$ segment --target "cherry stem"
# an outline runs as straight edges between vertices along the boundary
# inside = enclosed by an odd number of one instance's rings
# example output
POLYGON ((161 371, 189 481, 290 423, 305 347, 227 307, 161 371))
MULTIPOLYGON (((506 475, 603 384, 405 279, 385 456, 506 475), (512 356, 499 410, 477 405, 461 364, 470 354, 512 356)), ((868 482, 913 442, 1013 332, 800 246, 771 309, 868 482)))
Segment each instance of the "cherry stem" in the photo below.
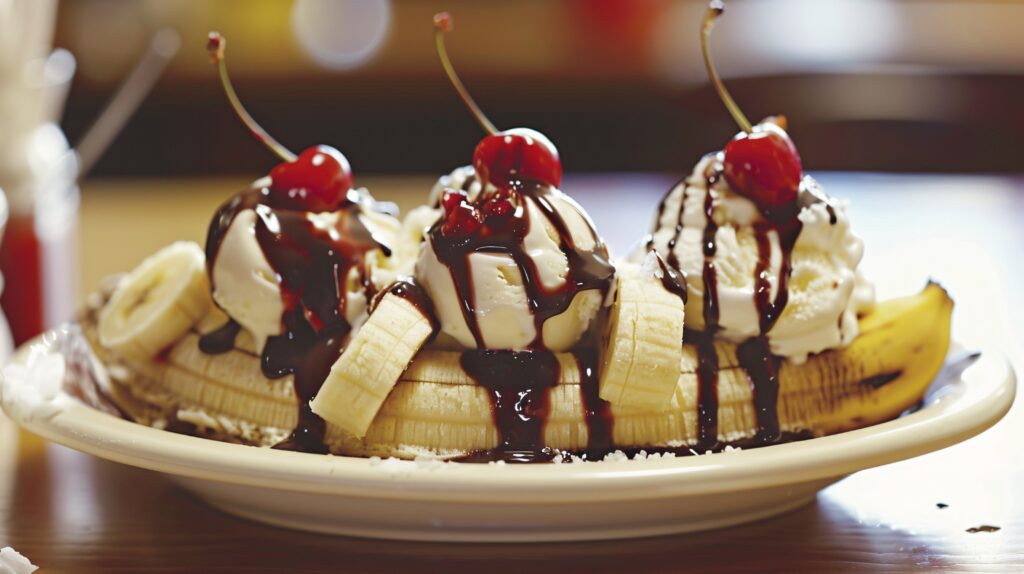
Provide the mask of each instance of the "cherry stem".
POLYGON ((224 55, 226 44, 226 39, 216 32, 209 32, 207 48, 212 63, 217 64, 222 85, 232 107, 240 119, 253 135, 273 152, 286 162, 292 162, 296 160, 297 156, 268 134, 252 117, 243 106, 235 91, 228 75, 224 55))
POLYGON ((720 98, 740 128, 747 133, 751 133, 752 127, 750 122, 733 99, 718 75, 713 64, 709 48, 709 39, 715 21, 724 11, 724 3, 720 0, 712 0, 709 5, 708 10, 702 25, 701 44, 703 59, 709 76, 720 98))
POLYGON ((434 15, 434 20, 436 49, 444 69, 451 83, 464 103, 469 109, 483 129, 490 135, 495 135, 498 130, 482 111, 467 90, 457 74, 448 56, 444 39, 445 33, 453 30, 453 20, 450 14, 445 11, 434 15))

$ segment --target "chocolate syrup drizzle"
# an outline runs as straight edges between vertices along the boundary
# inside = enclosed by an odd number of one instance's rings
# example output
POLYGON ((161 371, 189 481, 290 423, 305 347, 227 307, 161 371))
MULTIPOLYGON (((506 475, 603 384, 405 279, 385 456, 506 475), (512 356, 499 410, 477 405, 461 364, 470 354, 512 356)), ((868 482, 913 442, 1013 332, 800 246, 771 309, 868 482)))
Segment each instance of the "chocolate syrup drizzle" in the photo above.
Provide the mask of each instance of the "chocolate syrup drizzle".
POLYGON ((594 348, 578 351, 574 354, 580 373, 580 390, 585 422, 588 433, 587 448, 581 455, 584 460, 601 460, 614 449, 612 434, 614 421, 610 408, 610 404, 599 397, 599 373, 598 354, 594 348))
POLYGON ((771 255, 771 245, 769 233, 778 230, 773 226, 762 221, 754 225, 754 234, 758 249, 758 259, 755 269, 755 283, 754 300, 758 312, 760 335, 765 336, 774 326, 788 302, 788 280, 791 273, 791 259, 792 243, 796 241, 794 236, 791 241, 788 236, 784 239, 780 235, 780 241, 782 256, 780 271, 777 277, 777 291, 775 299, 771 300, 771 283, 768 278, 771 255))
MULTIPOLYGON (((767 337, 786 307, 789 293, 788 281, 792 271, 791 254, 802 225, 796 216, 799 209, 817 203, 825 203, 831 224, 835 225, 838 219, 835 209, 810 177, 802 181, 795 210, 788 207, 774 213, 766 213, 766 220, 754 225, 754 234, 758 249, 758 259, 755 269, 754 301, 759 319, 759 335, 737 346, 737 359, 750 380, 755 412, 758 423, 758 434, 750 440, 754 445, 769 444, 791 436, 780 431, 777 407, 781 359, 771 353, 767 337), (777 234, 782 259, 776 283, 776 296, 771 298, 772 283, 769 278, 772 251, 769 233, 777 234)), ((703 332, 686 332, 685 339, 695 343, 698 355, 698 449, 702 451, 717 450, 724 446, 718 439, 718 382, 719 362, 714 343, 715 334, 720 330, 717 271, 715 265, 717 224, 713 218, 713 199, 711 190, 723 177, 722 154, 714 154, 704 173, 706 194, 704 204, 706 221, 702 241, 703 260, 702 281, 704 294, 702 312, 705 325, 703 332)), ((675 246, 682 232, 687 189, 684 181, 676 228, 667 246, 669 266, 678 267, 675 246)), ((660 225, 667 201, 668 195, 660 204, 656 226, 660 225)), ((648 250, 654 250, 653 237, 646 242, 648 250)))
MULTIPOLYGON (((460 364, 476 383, 488 389, 495 423, 499 434, 499 445, 492 449, 472 452, 453 460, 460 462, 483 462, 502 461, 510 463, 550 462, 560 453, 544 445, 544 431, 550 409, 550 392, 558 383, 561 371, 556 355, 547 351, 515 351, 470 350, 462 352, 460 364)), ((586 449, 574 452, 561 452, 563 460, 569 461, 574 454, 585 460, 600 460, 615 449, 612 439, 613 419, 609 403, 599 397, 598 356, 595 349, 576 350, 573 355, 580 372, 580 393, 588 436, 586 449)))
MULTIPOLYGON (((285 309, 282 318, 283 334, 268 338, 261 355, 262 374, 271 379, 293 375, 298 404, 298 423, 291 436, 274 448, 323 453, 328 451, 324 444, 325 422, 310 410, 309 402, 316 394, 343 348, 351 329, 345 317, 346 295, 345 284, 351 268, 360 269, 366 286, 364 262, 366 253, 378 248, 390 255, 388 248, 377 241, 358 216, 361 206, 350 200, 345 203, 334 233, 317 227, 309 219, 306 212, 273 207, 267 188, 253 188, 236 195, 222 206, 211 223, 206 244, 208 271, 213 283, 213 270, 223 240, 236 216, 248 208, 256 211, 256 238, 269 264, 279 276, 285 309)), ((203 337, 199 347, 205 352, 224 352, 232 346, 239 327, 229 324, 203 337)))
POLYGON ((672 266, 666 263, 664 259, 655 251, 656 260, 660 268, 660 273, 656 276, 661 282, 664 289, 680 298, 684 304, 688 301, 688 292, 685 275, 672 266))
POLYGON ((704 331, 695 340, 698 357, 697 375, 698 381, 698 438, 697 447, 703 451, 714 450, 719 447, 718 434, 718 383, 719 361, 713 338, 718 331, 720 313, 718 300, 717 271, 714 258, 717 252, 716 235, 719 226, 713 217, 713 203, 712 188, 723 176, 723 167, 720 160, 716 159, 704 172, 706 194, 704 200, 705 224, 702 240, 702 247, 704 259, 702 268, 703 298, 702 312, 705 325, 704 331))
POLYGON ((454 284, 464 319, 475 340, 477 348, 487 348, 475 314, 474 291, 469 262, 472 253, 494 253, 508 255, 516 264, 521 274, 529 307, 534 319, 536 337, 530 345, 531 350, 543 350, 543 324, 550 318, 566 311, 577 293, 595 288, 604 294, 608 291, 614 272, 606 247, 595 234, 595 246, 591 251, 577 248, 566 223, 550 200, 555 191, 550 185, 528 181, 513 181, 508 188, 517 206, 511 220, 500 229, 494 229, 489 233, 476 233, 468 235, 442 233, 443 219, 436 222, 429 232, 433 248, 438 260, 448 268, 454 284), (523 243, 532 223, 525 201, 532 201, 544 214, 559 236, 559 247, 567 258, 568 268, 564 283, 555 289, 548 289, 543 286, 537 265, 527 253, 523 243))
POLYGON ((392 283, 377 293, 370 299, 369 312, 373 313, 385 295, 390 294, 401 298, 409 302, 421 312, 431 322, 435 335, 439 329, 433 304, 429 297, 420 285, 412 277, 405 277, 392 283))
MULTIPOLYGON (((558 454, 544 444, 544 431, 550 408, 550 392, 558 383, 561 373, 557 357, 543 345, 543 326, 546 320, 566 311, 577 293, 593 289, 606 296, 614 273, 606 248, 594 233, 594 250, 577 249, 567 225, 552 202, 553 188, 539 183, 514 181, 507 188, 517 205, 512 221, 484 233, 445 235, 440 220, 430 231, 434 252, 451 274, 464 318, 478 348, 461 353, 460 364, 475 382, 488 390, 499 438, 496 448, 463 455, 458 462, 549 462, 558 454), (535 337, 525 351, 487 350, 477 319, 469 257, 473 253, 507 254, 519 268, 535 324, 535 337), (559 288, 547 290, 539 280, 539 270, 522 245, 532 223, 525 201, 533 201, 558 233, 560 248, 569 262, 566 282, 559 288)), ((285 334, 269 338, 261 356, 264 374, 271 379, 294 373, 300 420, 291 437, 276 447, 322 453, 325 422, 310 411, 307 402, 316 394, 352 328, 344 318, 344 283, 350 269, 357 267, 372 310, 387 292, 408 299, 436 323, 431 301, 413 280, 402 280, 375 294, 364 263, 365 252, 381 246, 350 209, 339 223, 339 239, 313 227, 303 213, 277 209, 268 205, 266 189, 252 189, 233 198, 221 208, 210 227, 206 251, 211 271, 221 242, 235 216, 245 208, 257 210, 257 238, 269 262, 281 278, 286 310, 282 319, 285 334)), ((781 359, 771 353, 767 337, 788 303, 788 279, 791 272, 790 255, 801 225, 796 218, 770 217, 754 227, 758 249, 754 301, 758 311, 760 334, 737 346, 737 357, 750 381, 758 428, 756 437, 725 443, 718 436, 718 384, 719 362, 714 340, 720 328, 716 261, 718 224, 714 221, 712 188, 724 177, 719 154, 703 173, 707 191, 704 202, 706 221, 702 236, 703 332, 686 331, 685 340, 694 342, 698 353, 698 441, 692 447, 648 447, 623 449, 631 457, 642 451, 683 455, 720 450, 729 445, 748 447, 813 437, 809 432, 781 432, 777 408, 781 359), (773 300, 769 277, 772 231, 777 232, 783 258, 773 300)), ((613 419, 609 404, 598 397, 598 354, 590 348, 573 352, 580 371, 580 391, 588 437, 586 449, 575 453, 586 460, 599 460, 616 448, 612 440, 613 419)), ((687 287, 674 249, 683 230, 686 191, 685 184, 674 233, 668 244, 667 261, 658 256, 663 287, 686 301, 687 287)), ((240 328, 231 321, 201 339, 200 348, 209 354, 229 351, 240 328)), ((801 185, 800 207, 824 201, 832 224, 838 220, 834 209, 813 185, 801 185)), ((658 209, 658 225, 667 203, 664 199, 658 209)), ((472 185, 472 176, 463 183, 463 191, 472 185)), ((648 250, 654 250, 652 236, 647 241, 648 250)), ((864 384, 886 384, 887 379, 864 384)))
POLYGON ((754 439, 756 443, 770 444, 778 441, 781 436, 777 405, 779 386, 778 374, 782 359, 772 354, 766 338, 761 336, 748 339, 737 347, 737 356, 740 366, 745 370, 752 385, 752 395, 758 427, 758 431, 754 439))
POLYGON ((229 318, 228 322, 215 330, 203 335, 200 339, 199 343, 199 347, 201 351, 207 354, 223 354, 233 349, 236 338, 242 327, 235 321, 229 318))
POLYGON ((455 460, 463 462, 480 462, 501 461, 516 463, 550 462, 557 453, 544 444, 544 431, 550 408, 550 391, 558 382, 561 372, 557 358, 553 353, 542 351, 501 351, 476 349, 463 352, 460 359, 461 366, 477 383, 489 391, 494 419, 499 435, 499 444, 493 449, 471 453, 455 460))
MULTIPOLYGON (((532 462, 550 460, 555 454, 543 445, 543 423, 546 418, 549 390, 558 383, 558 359, 543 344, 543 326, 548 319, 566 311, 577 294, 589 290, 597 290, 603 299, 609 290, 614 273, 605 244, 594 234, 595 247, 586 251, 577 247, 567 224, 555 206, 552 197, 557 192, 550 185, 529 181, 512 181, 501 193, 511 198, 514 208, 509 221, 485 222, 485 228, 469 235, 442 232, 443 221, 438 221, 429 232, 433 249, 439 261, 449 269, 465 322, 473 336, 478 350, 462 353, 462 367, 478 383, 490 391, 495 421, 500 437, 499 446, 489 452, 472 454, 462 460, 504 460, 510 462, 532 462), (536 334, 526 351, 488 351, 475 312, 474 291, 469 258, 472 253, 494 253, 508 255, 520 270, 536 334), (528 200, 536 205, 558 235, 559 248, 567 258, 567 273, 562 285, 553 289, 545 288, 540 279, 540 271, 523 244, 532 224, 544 224, 531 221, 528 200)), ((602 442, 610 443, 610 418, 607 405, 597 397, 593 381, 589 381, 586 389, 588 410, 594 414, 587 417, 595 452, 608 448, 602 442)), ((488 190, 475 201, 485 201, 488 190)), ((588 371, 593 378, 596 370, 592 365, 588 371)))
MULTIPOLYGON (((683 186, 683 190, 680 199, 678 212, 676 218, 676 223, 672 237, 667 244, 668 258, 668 263, 672 268, 681 269, 675 250, 684 228, 683 218, 684 220, 685 207, 688 194, 687 188, 685 184, 685 180, 680 182, 683 186)), ((659 206, 659 221, 661 214, 665 207, 665 199, 659 206)))

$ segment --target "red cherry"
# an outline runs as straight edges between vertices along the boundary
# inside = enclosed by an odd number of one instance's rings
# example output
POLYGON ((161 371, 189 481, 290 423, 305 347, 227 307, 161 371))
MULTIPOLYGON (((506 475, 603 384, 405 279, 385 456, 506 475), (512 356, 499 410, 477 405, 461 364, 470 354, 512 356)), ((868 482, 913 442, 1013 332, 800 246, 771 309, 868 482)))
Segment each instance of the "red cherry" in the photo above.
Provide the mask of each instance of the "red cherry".
POLYGON ((483 237, 495 236, 523 238, 528 230, 528 223, 526 219, 517 215, 516 209, 513 203, 506 199, 493 199, 487 201, 482 207, 485 217, 485 223, 481 233, 483 237))
POLYGON ((450 14, 443 12, 434 16, 436 48, 443 67, 458 95, 483 128, 489 135, 478 144, 474 154, 473 165, 481 181, 489 182, 500 189, 515 181, 532 181, 557 187, 561 183, 562 169, 557 149, 544 135, 531 129, 517 128, 498 132, 493 123, 484 115, 459 78, 448 57, 443 35, 453 29, 453 22, 450 14))
POLYGON ((802 175, 802 163, 796 148, 786 132, 779 126, 770 122, 765 122, 753 127, 750 133, 742 132, 724 147, 724 175, 732 188, 755 203, 765 212, 789 204, 796 200, 802 175))
POLYGON ((443 36, 454 28, 450 14, 443 12, 434 16, 436 48, 443 67, 458 95, 480 124, 489 135, 479 143, 474 153, 473 164, 479 179, 501 189, 516 181, 531 181, 557 187, 561 183, 562 169, 557 149, 544 135, 531 129, 519 128, 498 132, 493 123, 484 115, 459 78, 448 57, 443 36))
POLYGON ((285 161, 271 170, 270 203, 282 208, 319 212, 339 209, 347 200, 347 196, 352 187, 352 173, 347 159, 336 149, 326 146, 317 146, 306 150, 297 157, 260 127, 245 109, 239 100, 229 78, 224 58, 226 40, 216 32, 210 32, 207 46, 212 62, 217 64, 224 89, 233 109, 252 134, 285 161))
POLYGON ((473 164, 479 177, 499 188, 505 187, 511 182, 517 180, 530 180, 557 187, 561 182, 562 168, 557 149, 543 134, 527 128, 515 128, 487 136, 478 145, 474 153, 473 164))
MULTIPOLYGON (((445 206, 445 220, 441 228, 441 234, 448 236, 467 237, 477 232, 480 228, 482 223, 479 211, 472 205, 463 196, 458 203, 451 207, 445 206)), ((458 194, 453 194, 449 197, 458 197, 458 194)))
POLYGON ((442 199, 442 203, 445 213, 452 211, 462 203, 468 201, 468 194, 464 190, 448 189, 443 194, 442 199))
POLYGON ((487 200, 482 206, 482 210, 488 218, 503 218, 511 215, 514 208, 510 200, 502 197, 495 197, 487 200))
POLYGON ((514 215, 515 206, 513 199, 516 192, 508 188, 497 188, 499 189, 487 190, 481 194, 477 201, 480 210, 484 216, 489 221, 497 219, 506 219, 514 215))
POLYGON ((272 202, 279 207, 316 212, 333 211, 343 206, 353 185, 353 177, 348 161, 339 151, 332 147, 320 145, 306 149, 294 161, 282 163, 274 167, 269 174, 272 180, 270 189, 272 202))

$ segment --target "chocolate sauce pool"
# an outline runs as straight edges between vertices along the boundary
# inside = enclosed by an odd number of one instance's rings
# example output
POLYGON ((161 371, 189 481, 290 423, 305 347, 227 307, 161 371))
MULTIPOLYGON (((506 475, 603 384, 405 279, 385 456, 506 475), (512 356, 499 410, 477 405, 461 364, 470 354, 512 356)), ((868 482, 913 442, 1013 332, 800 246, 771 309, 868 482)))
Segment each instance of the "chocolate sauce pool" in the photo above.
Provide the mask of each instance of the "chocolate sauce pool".
POLYGON ((455 459, 459 462, 483 462, 502 461, 512 463, 549 462, 557 455, 574 454, 585 460, 600 460, 615 449, 612 439, 613 419, 609 403, 599 398, 598 354, 592 349, 575 351, 573 355, 580 373, 580 396, 588 435, 586 449, 571 453, 558 453, 544 444, 544 430, 550 411, 550 392, 558 383, 562 371, 556 355, 548 351, 508 351, 472 350, 463 352, 460 358, 461 367, 475 382, 488 390, 495 422, 499 437, 498 446, 492 449, 474 452, 455 459))
POLYGON ((614 450, 612 435, 614 421, 610 408, 610 403, 599 398, 599 371, 598 354, 595 349, 588 349, 575 352, 575 357, 580 373, 580 390, 585 422, 588 433, 588 440, 586 450, 580 455, 586 460, 599 460, 614 450))
MULTIPOLYGON (((351 269, 356 268, 365 277, 365 255, 376 248, 390 254, 387 247, 379 243, 358 217, 360 206, 349 200, 343 207, 333 233, 313 225, 306 212, 273 207, 268 188, 253 188, 236 195, 222 206, 211 223, 206 244, 208 271, 213 284, 213 270, 224 238, 236 216, 248 208, 256 211, 256 238, 265 257, 280 279, 285 310, 281 319, 283 334, 268 338, 261 355, 262 374, 271 379, 293 375, 298 404, 298 423, 291 436, 274 448, 323 453, 328 452, 323 440, 326 426, 324 421, 310 410, 309 402, 316 394, 341 352, 352 327, 345 318, 346 281, 351 269)), ((200 348, 207 353, 227 352, 233 345, 238 327, 230 323, 200 339, 200 348)), ((368 290, 372 284, 364 279, 363 284, 368 290)))
POLYGON ((240 324, 230 318, 228 322, 215 330, 204 335, 200 338, 199 345, 200 350, 207 354, 220 354, 225 353, 233 349, 236 338, 241 329, 240 324))
POLYGON ((493 449, 469 454, 455 460, 465 462, 478 462, 503 461, 513 463, 548 462, 554 458, 555 452, 544 444, 544 431, 550 408, 550 390, 557 385, 561 374, 560 364, 554 354, 546 351, 514 351, 470 350, 462 353, 460 360, 461 366, 477 384, 488 389, 495 423, 499 436, 499 444, 493 449))

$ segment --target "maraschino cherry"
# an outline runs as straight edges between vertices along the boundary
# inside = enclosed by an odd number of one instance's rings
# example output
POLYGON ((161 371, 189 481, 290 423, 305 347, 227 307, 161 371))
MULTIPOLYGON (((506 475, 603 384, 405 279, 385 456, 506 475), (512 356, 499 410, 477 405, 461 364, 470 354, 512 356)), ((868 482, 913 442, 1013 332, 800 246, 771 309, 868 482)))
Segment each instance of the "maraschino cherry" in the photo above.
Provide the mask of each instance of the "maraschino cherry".
POLYGON ((503 188, 516 181, 529 180, 557 187, 561 183, 562 169, 557 149, 543 134, 529 128, 517 128, 500 131, 486 117, 469 94, 452 66, 445 47, 444 34, 453 29, 453 19, 446 11, 434 16, 436 46, 442 64, 450 80, 460 97, 480 124, 489 135, 478 144, 474 153, 473 164, 479 178, 499 188, 503 188))
POLYGON ((226 39, 216 32, 209 32, 207 48, 212 62, 218 65, 221 80, 227 96, 235 112, 253 135, 284 161, 273 168, 270 173, 271 181, 269 200, 271 205, 281 208, 316 212, 335 211, 350 202, 349 195, 353 185, 353 178, 349 163, 343 154, 333 147, 320 145, 309 148, 297 156, 277 141, 255 122, 239 100, 227 73, 224 57, 226 39))
POLYGON ((757 125, 752 125, 732 98, 719 77, 713 65, 708 46, 709 38, 715 19, 724 12, 724 4, 719 0, 715 0, 710 3, 702 29, 701 44, 704 61, 710 78, 721 99, 737 123, 743 131, 725 146, 723 166, 726 180, 739 193, 754 202, 765 214, 778 214, 796 200, 802 175, 802 164, 797 149, 785 130, 785 119, 781 117, 768 119, 757 125))

